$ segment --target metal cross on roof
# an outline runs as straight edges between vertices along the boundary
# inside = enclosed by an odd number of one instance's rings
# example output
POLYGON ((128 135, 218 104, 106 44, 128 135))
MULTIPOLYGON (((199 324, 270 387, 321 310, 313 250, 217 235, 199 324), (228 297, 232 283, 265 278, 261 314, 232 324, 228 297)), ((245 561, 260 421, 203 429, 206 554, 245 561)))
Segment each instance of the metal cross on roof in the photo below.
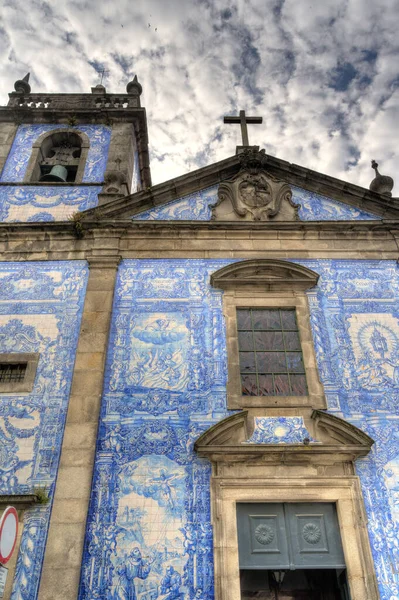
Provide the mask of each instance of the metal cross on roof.
POLYGON ((109 72, 107 69, 106 71, 104 67, 102 71, 98 71, 98 74, 101 75, 100 84, 101 86, 103 83, 103 79, 106 73, 107 75, 109 72))
POLYGON ((239 124, 241 125, 242 143, 243 146, 249 146, 247 124, 260 124, 264 121, 262 117, 247 117, 245 114, 245 110, 241 110, 238 117, 232 116, 224 116, 224 123, 228 123, 239 124))

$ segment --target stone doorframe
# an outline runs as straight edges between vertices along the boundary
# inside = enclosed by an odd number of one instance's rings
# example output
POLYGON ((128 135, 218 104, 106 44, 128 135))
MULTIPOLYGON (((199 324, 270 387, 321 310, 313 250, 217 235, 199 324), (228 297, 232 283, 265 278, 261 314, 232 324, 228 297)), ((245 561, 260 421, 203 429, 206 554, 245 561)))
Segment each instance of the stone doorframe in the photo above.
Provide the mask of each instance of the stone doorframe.
POLYGON ((335 503, 346 564, 351 600, 379 600, 379 595, 367 529, 367 521, 359 479, 354 472, 354 459, 368 455, 373 441, 356 427, 338 418, 317 410, 302 415, 306 426, 319 443, 301 444, 253 444, 247 442, 253 428, 253 416, 246 411, 228 417, 201 435, 194 446, 199 456, 208 458, 212 463, 213 471, 211 484, 212 518, 214 532, 215 600, 241 600, 240 586, 236 506, 238 502, 282 503, 287 502, 322 502, 335 503))

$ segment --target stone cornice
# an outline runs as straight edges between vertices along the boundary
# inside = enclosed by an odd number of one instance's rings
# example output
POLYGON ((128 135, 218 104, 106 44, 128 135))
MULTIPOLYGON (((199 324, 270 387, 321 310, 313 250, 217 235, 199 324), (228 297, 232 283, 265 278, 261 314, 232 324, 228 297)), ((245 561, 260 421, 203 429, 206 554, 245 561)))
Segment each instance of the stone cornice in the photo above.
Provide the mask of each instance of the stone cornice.
MULTIPOLYGON (((97 208, 85 211, 84 215, 88 220, 97 214, 101 218, 119 218, 130 217, 141 212, 167 203, 205 188, 213 186, 235 175, 242 165, 237 155, 221 161, 131 195, 116 200, 97 208)), ((369 190, 282 160, 265 154, 265 169, 272 175, 292 185, 300 187, 306 190, 318 193, 365 211, 370 211, 380 217, 387 218, 399 218, 399 199, 395 198, 388 199, 369 190)))

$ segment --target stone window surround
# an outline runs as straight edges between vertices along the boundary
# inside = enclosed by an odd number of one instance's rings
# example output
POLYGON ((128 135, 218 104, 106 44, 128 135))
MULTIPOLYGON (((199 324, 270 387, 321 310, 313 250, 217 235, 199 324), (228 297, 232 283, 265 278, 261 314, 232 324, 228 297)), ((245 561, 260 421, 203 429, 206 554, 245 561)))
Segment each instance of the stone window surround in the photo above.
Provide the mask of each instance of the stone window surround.
MULTIPOLYGON (((39 172, 39 164, 41 157, 41 148, 45 140, 55 134, 68 132, 68 128, 56 128, 52 130, 41 134, 36 140, 32 146, 32 150, 24 178, 23 183, 39 182, 40 173, 39 172)), ((82 183, 86 163, 90 146, 90 140, 86 133, 74 128, 71 128, 71 132, 79 136, 81 140, 81 154, 75 180, 73 183, 74 185, 82 183)), ((54 185, 54 182, 40 182, 40 185, 54 185)))
POLYGON ((239 262, 224 268, 213 274, 211 278, 211 285, 224 289, 223 302, 223 310, 226 322, 226 337, 228 362, 227 404, 229 409, 264 407, 282 407, 307 406, 315 408, 327 408, 323 387, 319 378, 309 315, 309 308, 305 290, 317 284, 318 275, 310 270, 297 264, 276 260, 260 259, 239 262), (295 310, 297 320, 308 390, 308 395, 302 396, 242 396, 241 389, 237 324, 237 308, 287 308, 295 310))
POLYGON ((29 393, 32 391, 36 375, 40 354, 38 353, 0 353, 0 363, 7 363, 11 364, 20 363, 27 363, 27 366, 23 382, 0 382, 0 394, 7 393, 29 393))

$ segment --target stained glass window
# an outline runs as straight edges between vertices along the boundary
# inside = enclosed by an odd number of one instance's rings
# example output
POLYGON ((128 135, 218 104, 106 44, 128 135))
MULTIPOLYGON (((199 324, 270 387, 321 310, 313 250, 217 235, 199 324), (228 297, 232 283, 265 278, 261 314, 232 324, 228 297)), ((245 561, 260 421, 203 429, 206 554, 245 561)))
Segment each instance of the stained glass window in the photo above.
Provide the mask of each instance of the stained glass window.
POLYGON ((295 310, 291 309, 261 309, 250 308, 237 310, 237 320, 242 395, 263 396, 298 396, 307 395, 307 386, 295 310))

